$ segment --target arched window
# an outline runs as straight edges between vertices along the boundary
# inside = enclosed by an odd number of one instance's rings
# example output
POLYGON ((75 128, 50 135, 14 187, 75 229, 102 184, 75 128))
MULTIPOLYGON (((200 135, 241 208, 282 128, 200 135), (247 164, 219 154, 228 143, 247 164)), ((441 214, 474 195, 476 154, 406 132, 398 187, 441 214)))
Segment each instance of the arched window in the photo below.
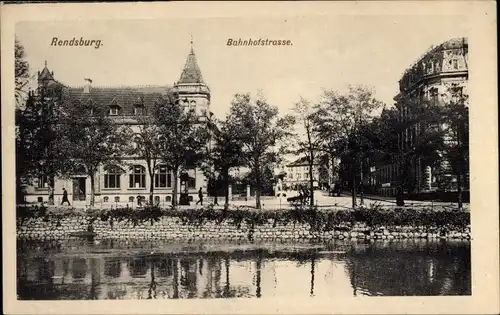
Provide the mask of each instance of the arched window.
POLYGON ((145 188, 146 184, 146 171, 144 166, 139 165, 135 165, 131 167, 131 174, 129 174, 129 187, 132 188, 145 188))
POLYGON ((160 165, 157 169, 155 173, 155 188, 168 188, 172 187, 172 174, 170 169, 165 165, 160 165))
POLYGON ((118 168, 114 167, 108 167, 104 176, 104 188, 120 188, 120 180, 121 172, 118 168))

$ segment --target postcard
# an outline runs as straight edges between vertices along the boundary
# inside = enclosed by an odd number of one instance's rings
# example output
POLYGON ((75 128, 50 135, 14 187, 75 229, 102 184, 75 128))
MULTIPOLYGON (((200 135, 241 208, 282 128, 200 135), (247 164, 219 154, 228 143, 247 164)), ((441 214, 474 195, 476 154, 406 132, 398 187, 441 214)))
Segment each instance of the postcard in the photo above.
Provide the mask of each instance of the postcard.
POLYGON ((498 126, 496 82, 496 18, 494 2, 457 1, 458 2, 214 2, 51 4, 2 4, 2 126, 4 303, 7 314, 158 314, 162 313, 267 314, 477 313, 486 314, 499 312, 498 241, 498 126))

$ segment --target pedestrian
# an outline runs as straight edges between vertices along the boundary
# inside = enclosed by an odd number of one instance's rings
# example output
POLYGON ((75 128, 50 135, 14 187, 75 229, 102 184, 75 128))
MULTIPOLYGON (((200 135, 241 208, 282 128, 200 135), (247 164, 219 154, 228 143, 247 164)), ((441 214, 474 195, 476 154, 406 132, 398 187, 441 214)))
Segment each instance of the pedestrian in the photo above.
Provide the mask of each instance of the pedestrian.
POLYGON ((203 204, 203 196, 202 187, 200 187, 198 193, 199 200, 196 203, 196 205, 200 203, 202 206, 203 204))
POLYGON ((66 201, 68 204, 68 206, 72 206, 71 205, 68 199, 68 194, 66 189, 64 187, 63 190, 63 196, 61 204, 62 206, 66 201))

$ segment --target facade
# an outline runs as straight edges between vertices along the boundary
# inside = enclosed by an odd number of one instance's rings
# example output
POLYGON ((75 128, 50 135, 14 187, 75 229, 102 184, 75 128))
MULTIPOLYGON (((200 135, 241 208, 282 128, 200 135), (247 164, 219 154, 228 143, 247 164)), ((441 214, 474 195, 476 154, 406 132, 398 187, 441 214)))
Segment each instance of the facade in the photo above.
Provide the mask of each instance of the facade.
MULTIPOLYGON (((307 186, 309 183, 309 163, 305 157, 302 157, 282 167, 281 171, 287 175, 283 177, 283 186, 288 188, 294 189, 298 186, 307 186)), ((319 186, 320 164, 316 162, 313 166, 313 171, 314 185, 319 186)))
MULTIPOLYGON (((109 116, 118 124, 129 125, 133 131, 138 132, 140 125, 139 116, 147 115, 148 111, 161 96, 165 95, 169 86, 93 87, 91 79, 86 79, 86 85, 79 87, 69 87, 55 80, 54 73, 49 70, 46 63, 44 69, 38 75, 38 86, 43 87, 62 86, 65 94, 72 100, 77 100, 93 106, 107 107, 109 116)), ((119 171, 102 167, 95 178, 95 203, 129 203, 134 204, 137 200, 138 196, 144 200, 149 196, 150 182, 145 160, 130 157, 127 162, 131 165, 124 171, 119 171)), ((179 79, 172 87, 178 97, 176 101, 183 105, 188 110, 195 110, 201 121, 208 119, 210 115, 210 89, 204 81, 192 47, 179 79)), ((86 175, 77 172, 68 179, 56 178, 54 184, 54 203, 60 203, 62 199, 63 187, 67 190, 69 199, 75 201, 90 202, 90 178, 86 175)), ((157 168, 154 180, 155 202, 171 202, 173 185, 171 172, 166 165, 161 165, 157 168)), ((189 180, 181 182, 178 178, 178 186, 179 192, 184 191, 187 186, 190 199, 195 199, 199 188, 206 192, 207 186, 207 181, 202 172, 198 169, 189 171, 189 180)), ((34 181, 34 185, 27 188, 25 202, 45 202, 49 200, 49 188, 47 176, 42 175, 34 181)))
MULTIPOLYGON (((451 97, 451 89, 461 97, 468 95, 468 38, 456 38, 447 41, 435 47, 432 47, 410 67, 406 70, 399 82, 400 92, 394 99, 402 121, 411 120, 417 103, 406 101, 409 99, 441 105, 451 97)), ((411 168, 409 172, 411 187, 407 193, 414 194, 439 190, 456 190, 456 179, 447 163, 442 163, 438 166, 427 165, 420 157, 411 162, 411 168)), ((395 195, 398 175, 397 164, 393 164, 376 167, 376 185, 381 193, 387 195, 395 195)), ((399 147, 404 152, 413 147, 417 141, 421 131, 432 126, 426 126, 419 121, 399 134, 399 147)), ((468 175, 467 174, 462 188, 468 189, 468 175)), ((445 142, 450 140, 445 138, 445 142)))

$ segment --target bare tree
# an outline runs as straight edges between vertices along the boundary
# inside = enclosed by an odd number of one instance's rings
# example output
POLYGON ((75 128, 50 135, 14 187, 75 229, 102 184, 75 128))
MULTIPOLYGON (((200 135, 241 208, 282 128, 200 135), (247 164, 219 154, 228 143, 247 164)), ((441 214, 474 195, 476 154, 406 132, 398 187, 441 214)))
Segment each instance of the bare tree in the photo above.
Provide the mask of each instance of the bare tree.
POLYGON ((296 115, 296 121, 299 125, 297 129, 298 131, 298 139, 296 143, 297 147, 295 153, 301 156, 305 156, 308 164, 310 206, 314 206, 314 177, 313 173, 314 167, 318 162, 318 158, 321 151, 321 147, 323 143, 320 133, 320 129, 316 125, 315 114, 313 107, 309 101, 301 97, 299 102, 295 104, 294 110, 296 115))

